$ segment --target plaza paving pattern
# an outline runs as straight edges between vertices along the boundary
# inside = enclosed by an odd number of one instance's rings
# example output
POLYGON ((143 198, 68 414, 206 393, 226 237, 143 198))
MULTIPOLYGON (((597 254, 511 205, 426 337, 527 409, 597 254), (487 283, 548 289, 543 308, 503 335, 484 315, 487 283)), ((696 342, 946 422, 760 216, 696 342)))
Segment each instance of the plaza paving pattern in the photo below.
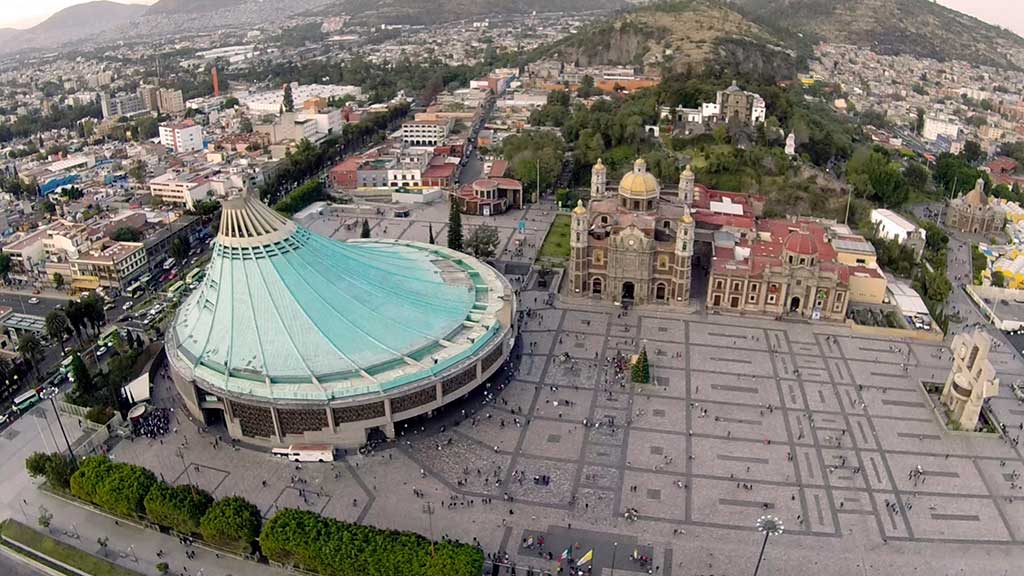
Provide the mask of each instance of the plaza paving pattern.
MULTIPOLYGON (((176 434, 162 441, 121 442, 113 451, 114 458, 149 466, 170 482, 193 481, 218 496, 240 494, 254 501, 268 518, 279 506, 310 509, 346 520, 478 542, 489 552, 506 550, 517 563, 552 570, 546 556, 574 543, 576 557, 595 547, 595 573, 607 574, 616 542, 616 573, 642 570, 628 557, 634 549, 653 556, 653 565, 663 574, 739 574, 751 572, 761 542, 753 522, 764 512, 779 516, 787 530, 770 541, 762 574, 822 574, 1001 573, 1024 558, 1024 492, 1014 474, 1024 469, 1021 451, 1000 437, 944 432, 933 414, 919 381, 943 381, 949 366, 948 352, 939 344, 889 340, 853 335, 846 327, 716 316, 679 316, 651 308, 623 314, 614 309, 583 306, 543 307, 544 293, 525 292, 521 303, 533 313, 521 327, 521 358, 509 382, 494 382, 432 420, 409 422, 397 444, 369 456, 350 455, 336 464, 295 466, 260 451, 211 445, 215 430, 201 435, 190 422, 179 420, 176 434), (604 358, 645 346, 652 365, 653 384, 637 387, 610 382, 604 358), (523 541, 546 537, 545 551, 524 549, 523 541), (551 477, 545 486, 532 480, 541 475, 551 477), (909 477, 920 466, 923 480, 909 477)), ((993 405, 1015 436, 1024 416, 1008 385, 1024 374, 1024 364, 1003 348, 992 355, 1004 384, 993 405)), ((167 381, 156 392, 157 403, 174 405, 167 381)))

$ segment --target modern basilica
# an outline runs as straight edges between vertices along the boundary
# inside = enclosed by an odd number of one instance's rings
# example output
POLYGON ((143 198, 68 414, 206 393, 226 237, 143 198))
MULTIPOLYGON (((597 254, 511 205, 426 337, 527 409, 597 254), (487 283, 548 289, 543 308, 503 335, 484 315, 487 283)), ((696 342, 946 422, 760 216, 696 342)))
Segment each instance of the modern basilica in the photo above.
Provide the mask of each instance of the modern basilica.
POLYGON ((662 202, 658 180, 647 171, 644 159, 637 159, 631 172, 624 175, 614 193, 607 190, 607 169, 600 160, 592 169, 591 199, 586 207, 581 200, 572 213, 570 244, 570 288, 575 295, 588 296, 612 303, 635 304, 663 303, 674 307, 687 307, 690 299, 691 271, 695 227, 690 208, 694 195, 694 174, 688 167, 680 176, 678 200, 662 202))

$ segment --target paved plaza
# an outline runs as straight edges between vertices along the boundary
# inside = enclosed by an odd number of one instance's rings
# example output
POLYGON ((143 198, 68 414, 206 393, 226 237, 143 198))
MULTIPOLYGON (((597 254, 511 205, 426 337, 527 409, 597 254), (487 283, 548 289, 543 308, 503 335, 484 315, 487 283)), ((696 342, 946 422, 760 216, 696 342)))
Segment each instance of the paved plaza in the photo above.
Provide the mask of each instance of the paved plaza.
MULTIPOLYGON (((487 552, 506 551, 517 564, 552 570, 556 563, 545 558, 573 545, 576 558, 595 548, 595 573, 610 573, 613 554, 616 571, 645 571, 629 557, 634 553, 652 556, 652 567, 665 574, 742 574, 751 570, 761 542, 753 521, 766 512, 780 517, 787 530, 769 543, 763 573, 812 574, 915 573, 999 573, 1024 557, 1024 495, 1016 475, 1024 466, 1019 450, 999 437, 945 432, 934 415, 919 381, 942 381, 948 369, 948 354, 940 344, 895 341, 852 335, 846 327, 713 316, 676 316, 654 309, 631 311, 575 305, 544 307, 545 293, 524 292, 523 306, 532 310, 522 327, 521 358, 515 370, 434 419, 407 423, 399 443, 369 456, 352 455, 334 464, 295 466, 261 451, 213 445, 214 430, 202 435, 189 421, 179 421, 177 433, 164 439, 121 442, 113 451, 114 458, 148 466, 170 482, 194 482, 218 496, 240 494, 256 503, 268 518, 279 506, 308 509, 350 521, 478 542, 487 552), (633 354, 644 345, 649 353, 654 381, 648 386, 619 385, 604 360, 617 354, 633 354), (544 551, 522 547, 545 537, 544 551)), ((1014 436, 1024 416, 1006 385, 994 404, 1014 436)), ((992 358, 1005 383, 1024 376, 1024 365, 1002 348, 992 358)), ((157 404, 173 405, 175 398, 166 381, 155 391, 157 404)))

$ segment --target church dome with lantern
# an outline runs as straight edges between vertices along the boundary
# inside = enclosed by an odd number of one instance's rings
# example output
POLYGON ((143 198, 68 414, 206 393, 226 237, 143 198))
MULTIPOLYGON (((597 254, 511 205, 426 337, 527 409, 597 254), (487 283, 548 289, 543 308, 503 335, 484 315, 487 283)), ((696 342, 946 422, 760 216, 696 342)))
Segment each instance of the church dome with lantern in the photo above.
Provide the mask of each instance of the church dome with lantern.
POLYGON ((654 199, 659 196, 660 188, 657 179, 647 171, 646 163, 642 158, 638 158, 634 164, 633 170, 625 174, 622 178, 620 182, 618 191, 620 196, 631 199, 644 200, 654 199))

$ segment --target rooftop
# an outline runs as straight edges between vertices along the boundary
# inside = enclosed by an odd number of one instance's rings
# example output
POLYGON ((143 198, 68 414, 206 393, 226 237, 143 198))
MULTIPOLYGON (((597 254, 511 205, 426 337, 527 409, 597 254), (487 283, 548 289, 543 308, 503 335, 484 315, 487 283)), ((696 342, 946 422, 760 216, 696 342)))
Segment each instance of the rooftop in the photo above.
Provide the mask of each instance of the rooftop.
POLYGON ((182 306, 173 324, 170 346, 201 380, 234 393, 268 399, 325 401, 381 392, 442 372, 483 349, 508 328, 500 322, 511 303, 510 287, 494 270, 471 257, 439 246, 381 239, 340 242, 323 237, 295 225, 252 198, 225 201, 221 227, 204 281, 182 306))

